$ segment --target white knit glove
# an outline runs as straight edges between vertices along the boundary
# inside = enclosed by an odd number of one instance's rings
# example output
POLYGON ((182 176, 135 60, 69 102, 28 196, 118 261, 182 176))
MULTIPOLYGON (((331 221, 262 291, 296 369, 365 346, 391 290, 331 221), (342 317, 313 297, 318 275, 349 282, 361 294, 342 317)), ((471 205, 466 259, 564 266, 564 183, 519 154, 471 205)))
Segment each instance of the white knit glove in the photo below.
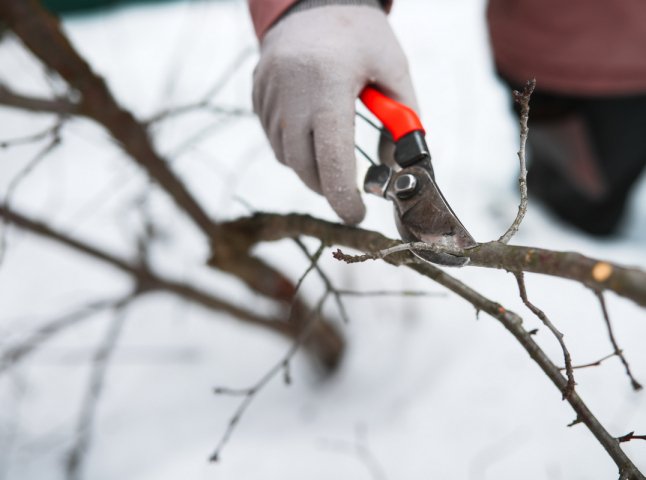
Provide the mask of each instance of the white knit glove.
POLYGON ((365 208, 356 185, 356 171, 354 145, 355 100, 366 84, 373 84, 389 96, 416 109, 417 103, 409 74, 407 60, 388 22, 386 15, 381 9, 367 6, 329 5, 296 12, 286 16, 268 31, 261 44, 261 57, 254 74, 253 104, 277 158, 295 171, 308 187, 324 196, 342 220, 350 224, 358 223, 365 217, 365 208))

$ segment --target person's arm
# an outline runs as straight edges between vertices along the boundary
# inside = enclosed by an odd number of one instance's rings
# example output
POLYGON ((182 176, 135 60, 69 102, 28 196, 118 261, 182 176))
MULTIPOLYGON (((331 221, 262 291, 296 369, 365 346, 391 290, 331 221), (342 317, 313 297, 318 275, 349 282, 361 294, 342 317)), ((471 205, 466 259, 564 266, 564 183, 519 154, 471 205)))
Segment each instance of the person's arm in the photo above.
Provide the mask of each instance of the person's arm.
MULTIPOLYGON (((375 3, 374 1, 354 0, 268 0, 248 0, 249 9, 256 34, 259 39, 263 37, 265 32, 284 14, 291 8, 292 12, 321 6, 342 4, 349 5, 359 5, 369 3, 375 3)), ((392 4, 392 0, 377 0, 387 12, 392 4)))
POLYGON ((254 73, 253 104, 278 160, 292 168, 309 188, 325 196, 334 210, 345 222, 353 224, 361 221, 366 212, 356 184, 354 141, 355 102, 361 90, 368 84, 374 85, 393 98, 416 109, 416 101, 405 56, 390 26, 382 3, 377 0, 306 0, 292 3, 277 13, 287 3, 276 0, 250 0, 251 11, 261 12, 268 17, 257 17, 260 28, 269 21, 269 30, 258 29, 261 39, 261 57, 254 73), (263 2, 274 5, 278 10, 265 10, 258 5, 263 2), (269 19, 277 14, 279 18, 272 23, 269 19))
POLYGON ((248 0, 249 9, 256 34, 259 39, 263 37, 265 32, 292 6, 298 2, 298 0, 248 0))

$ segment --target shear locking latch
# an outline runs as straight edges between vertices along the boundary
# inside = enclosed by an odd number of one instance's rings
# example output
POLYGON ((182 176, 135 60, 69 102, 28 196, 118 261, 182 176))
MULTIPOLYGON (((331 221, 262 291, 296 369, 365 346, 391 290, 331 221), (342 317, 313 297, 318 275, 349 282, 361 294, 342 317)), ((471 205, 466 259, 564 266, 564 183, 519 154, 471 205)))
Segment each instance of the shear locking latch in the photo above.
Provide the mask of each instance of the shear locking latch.
POLYGON ((420 162, 428 161, 430 165, 431 156, 424 137, 424 132, 421 130, 416 130, 407 134, 398 140, 396 141, 395 156, 395 161, 403 168, 411 166, 420 162))

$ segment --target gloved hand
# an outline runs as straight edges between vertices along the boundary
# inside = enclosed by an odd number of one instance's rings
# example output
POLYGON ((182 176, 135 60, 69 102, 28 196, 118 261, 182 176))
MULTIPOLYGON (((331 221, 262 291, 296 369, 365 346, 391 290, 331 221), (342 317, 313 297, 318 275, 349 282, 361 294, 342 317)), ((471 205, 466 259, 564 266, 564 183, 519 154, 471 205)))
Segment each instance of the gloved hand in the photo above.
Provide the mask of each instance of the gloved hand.
POLYGON ((308 187, 324 196, 342 220, 350 224, 357 224, 365 217, 365 208, 356 185, 356 171, 354 145, 355 100, 365 85, 373 84, 391 97, 416 109, 417 103, 409 74, 407 60, 388 22, 386 15, 381 9, 366 6, 330 5, 292 13, 280 21, 268 31, 261 44, 261 57, 254 74, 253 104, 277 158, 295 171, 308 187))

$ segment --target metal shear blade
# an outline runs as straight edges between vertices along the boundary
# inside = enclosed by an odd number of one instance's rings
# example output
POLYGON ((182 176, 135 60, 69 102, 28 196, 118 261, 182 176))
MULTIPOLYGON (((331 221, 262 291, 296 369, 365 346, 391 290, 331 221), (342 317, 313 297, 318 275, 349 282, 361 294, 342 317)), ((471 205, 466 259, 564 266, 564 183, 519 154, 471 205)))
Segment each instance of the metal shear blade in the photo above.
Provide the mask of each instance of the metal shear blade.
MULTIPOLYGON (((430 171, 422 166, 416 165, 394 173, 386 189, 385 196, 394 203, 397 228, 403 240, 410 242, 422 242, 451 250, 461 250, 474 247, 477 243, 458 219, 437 186, 430 171)), ((413 254, 426 261, 449 266, 462 266, 468 263, 468 258, 457 253, 443 252, 428 250, 412 250, 413 254)))
POLYGON ((462 266, 468 262, 468 258, 460 254, 460 250, 476 246, 476 242, 459 220, 440 191, 435 181, 431 160, 431 155, 425 140, 425 131, 416 113, 410 108, 388 97, 372 87, 366 87, 361 93, 360 98, 367 108, 381 120, 395 146, 393 159, 398 166, 397 172, 384 165, 371 165, 364 180, 364 191, 389 199, 394 203, 397 228, 403 240, 410 242, 422 242, 440 247, 436 250, 411 250, 418 257, 429 262, 450 266, 462 266))

